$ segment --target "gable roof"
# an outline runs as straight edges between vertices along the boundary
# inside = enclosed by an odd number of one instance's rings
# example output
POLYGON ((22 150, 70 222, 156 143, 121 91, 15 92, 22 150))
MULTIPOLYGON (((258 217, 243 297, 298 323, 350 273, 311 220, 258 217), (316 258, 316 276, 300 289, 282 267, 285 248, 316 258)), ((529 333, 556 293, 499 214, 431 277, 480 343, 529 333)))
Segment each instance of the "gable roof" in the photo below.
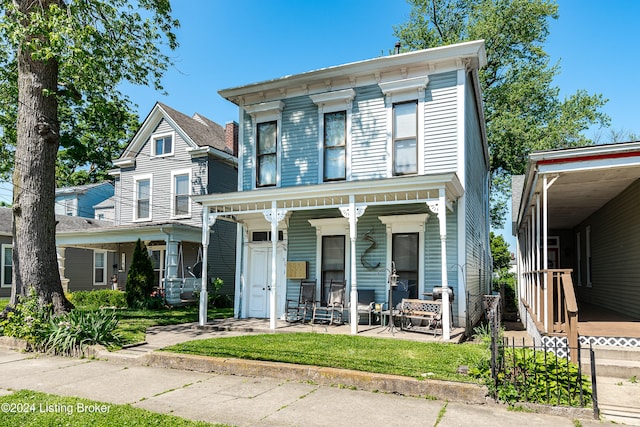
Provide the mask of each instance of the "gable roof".
POLYGON ((224 159, 236 163, 237 159, 225 143, 225 131, 222 126, 199 114, 190 117, 160 102, 156 103, 137 131, 119 158, 113 162, 115 166, 125 166, 134 159, 162 120, 166 120, 170 125, 182 138, 191 149, 212 149, 208 152, 224 159))
POLYGON ((82 194, 93 188, 104 186, 109 186, 113 187, 113 183, 109 181, 103 181, 103 182, 74 186, 56 188, 55 193, 56 196, 70 194, 82 194))

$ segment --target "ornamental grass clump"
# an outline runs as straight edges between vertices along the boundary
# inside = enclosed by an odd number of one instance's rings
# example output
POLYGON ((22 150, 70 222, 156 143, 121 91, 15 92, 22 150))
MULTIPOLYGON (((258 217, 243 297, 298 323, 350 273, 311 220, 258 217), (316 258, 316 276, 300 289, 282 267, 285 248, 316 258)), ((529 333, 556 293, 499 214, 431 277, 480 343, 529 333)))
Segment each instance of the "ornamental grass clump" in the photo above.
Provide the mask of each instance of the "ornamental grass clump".
POLYGON ((113 309, 101 309, 94 311, 86 311, 74 310, 61 316, 51 318, 49 324, 49 334, 43 345, 45 351, 60 355, 75 356, 80 356, 84 355, 88 346, 93 345, 102 345, 106 347, 113 347, 119 345, 121 341, 120 336, 114 332, 118 324, 118 319, 113 309))

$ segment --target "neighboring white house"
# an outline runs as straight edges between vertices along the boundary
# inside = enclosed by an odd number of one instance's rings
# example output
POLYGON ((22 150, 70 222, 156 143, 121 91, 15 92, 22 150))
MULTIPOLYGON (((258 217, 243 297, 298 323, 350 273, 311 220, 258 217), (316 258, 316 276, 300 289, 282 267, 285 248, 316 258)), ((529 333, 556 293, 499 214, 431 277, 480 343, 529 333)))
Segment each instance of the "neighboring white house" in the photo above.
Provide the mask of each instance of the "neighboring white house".
MULTIPOLYGON (((465 43, 394 55, 341 65, 219 91, 220 95, 239 106, 239 180, 236 192, 198 196, 194 199, 203 205, 208 224, 234 221, 241 226, 237 247, 242 249, 236 273, 235 316, 269 318, 272 329, 284 314, 286 298, 297 299, 301 278, 317 281, 317 301, 325 300, 331 279, 346 280, 348 300, 355 301, 359 289, 373 290, 377 303, 387 301, 389 271, 394 264, 409 297, 422 298, 435 287, 445 286, 454 289, 453 324, 469 329, 482 315, 482 295, 490 291, 491 273, 489 238, 489 158, 477 70, 486 64, 484 41, 465 43)), ((352 332, 357 332, 357 316, 354 309, 350 315, 352 332)))

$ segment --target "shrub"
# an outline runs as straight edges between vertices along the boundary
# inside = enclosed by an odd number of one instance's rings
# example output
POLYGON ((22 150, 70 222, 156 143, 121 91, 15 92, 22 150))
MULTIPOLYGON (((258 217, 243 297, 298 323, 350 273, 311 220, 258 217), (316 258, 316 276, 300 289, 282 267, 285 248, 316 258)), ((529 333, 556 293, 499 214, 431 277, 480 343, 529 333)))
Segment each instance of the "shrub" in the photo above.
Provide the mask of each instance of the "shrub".
POLYGON ((106 290, 78 291, 74 292, 68 295, 68 299, 70 299, 76 307, 86 309, 98 309, 104 307, 110 307, 123 308, 127 307, 126 294, 121 291, 104 289, 106 290))
POLYGON ((114 310, 104 309, 89 311, 82 311, 77 309, 63 315, 51 318, 49 322, 49 332, 43 346, 46 351, 62 355, 83 355, 87 346, 99 344, 108 347, 119 345, 121 341, 119 335, 114 332, 118 324, 118 319, 114 310))
POLYGON ((51 316, 51 306, 40 307, 35 291, 31 288, 28 296, 18 298, 19 300, 15 307, 6 313, 6 317, 0 320, 0 335, 3 335, 25 340, 32 349, 38 349, 43 341, 45 340, 48 332, 48 323, 51 316))
POLYGON ((130 308, 145 308, 147 298, 152 295, 154 283, 154 272, 153 265, 148 253, 145 245, 138 238, 133 254, 131 264, 127 277, 127 281, 126 285, 127 291, 127 303, 130 308))
POLYGON ((581 406, 580 388, 582 388, 582 398, 585 404, 592 403, 590 382, 588 377, 579 375, 578 366, 563 357, 558 357, 551 352, 537 351, 527 348, 505 348, 498 363, 502 366, 497 375, 497 381, 492 380, 489 360, 483 360, 477 367, 470 370, 470 376, 484 379, 488 387, 495 392, 499 400, 510 404, 521 401, 527 401, 536 403, 575 406, 581 406))

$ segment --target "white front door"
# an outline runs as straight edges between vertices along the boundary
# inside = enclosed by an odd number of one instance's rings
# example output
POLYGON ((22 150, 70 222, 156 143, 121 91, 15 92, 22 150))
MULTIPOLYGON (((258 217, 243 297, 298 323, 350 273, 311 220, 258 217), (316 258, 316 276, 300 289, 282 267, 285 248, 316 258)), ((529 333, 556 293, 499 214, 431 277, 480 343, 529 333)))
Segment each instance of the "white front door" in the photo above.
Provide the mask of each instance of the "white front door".
MULTIPOLYGON (((249 274, 248 281, 249 295, 247 317, 264 318, 270 318, 269 306, 271 283, 272 248, 271 245, 260 244, 258 245, 250 245, 249 249, 248 270, 249 274)), ((277 289, 277 316, 280 316, 284 310, 284 302, 286 298, 286 279, 284 276, 284 250, 279 244, 276 259, 278 284, 277 289)))

